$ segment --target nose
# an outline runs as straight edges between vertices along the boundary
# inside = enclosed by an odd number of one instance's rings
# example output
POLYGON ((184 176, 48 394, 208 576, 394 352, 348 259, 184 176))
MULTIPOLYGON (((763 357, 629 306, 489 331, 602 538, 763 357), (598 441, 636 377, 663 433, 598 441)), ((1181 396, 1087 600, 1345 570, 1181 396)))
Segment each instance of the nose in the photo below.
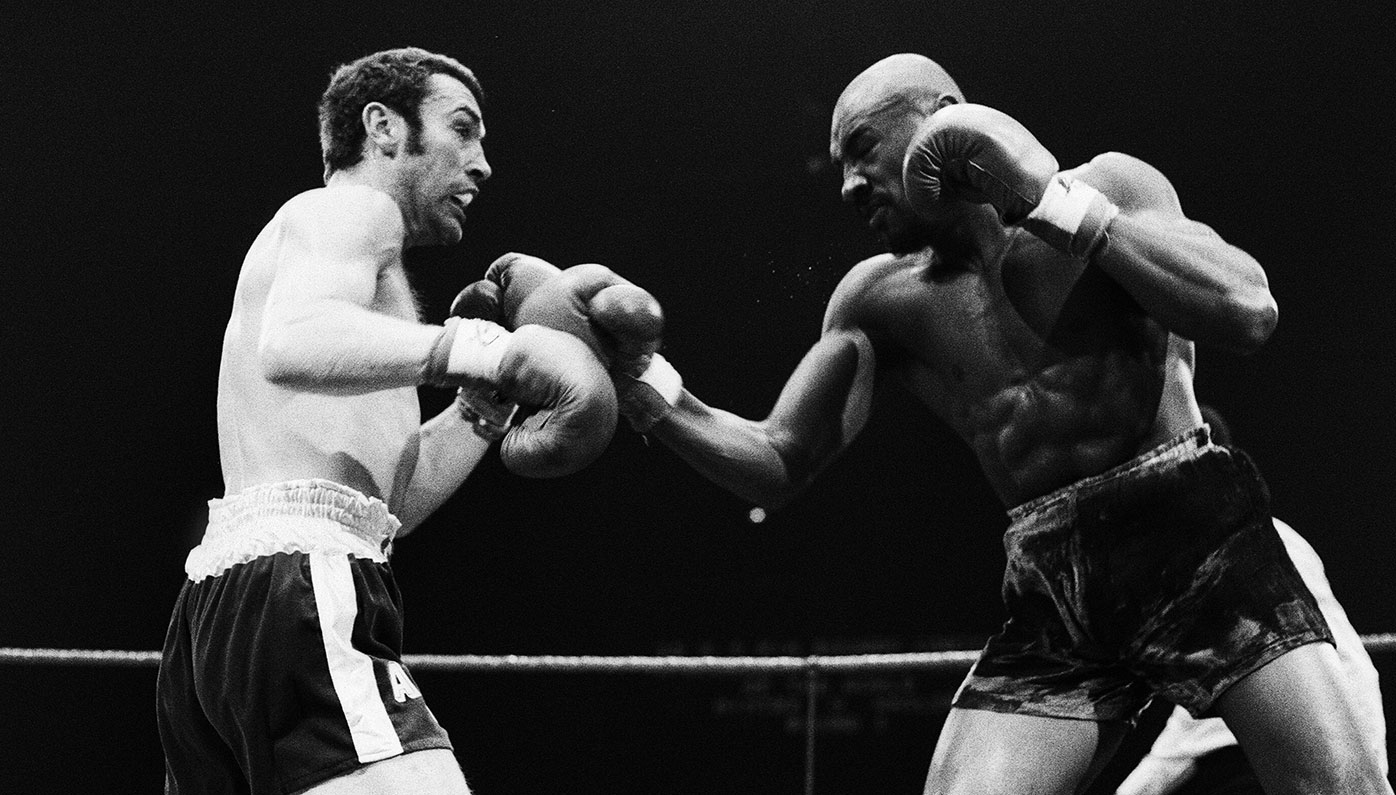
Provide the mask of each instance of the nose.
POLYGON ((493 174, 492 169, 487 160, 481 148, 467 163, 467 173, 477 185, 487 180, 493 174))
POLYGON ((844 170, 840 194, 842 200, 847 203, 858 203, 869 190, 867 179, 857 169, 847 166, 844 170))

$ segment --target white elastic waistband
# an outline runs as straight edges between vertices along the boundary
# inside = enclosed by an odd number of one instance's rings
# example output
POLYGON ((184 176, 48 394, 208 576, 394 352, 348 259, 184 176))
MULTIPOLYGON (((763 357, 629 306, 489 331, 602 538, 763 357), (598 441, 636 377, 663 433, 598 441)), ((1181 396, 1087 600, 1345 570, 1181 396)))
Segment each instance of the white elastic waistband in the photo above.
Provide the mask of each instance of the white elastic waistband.
POLYGON ((184 567, 190 580, 195 582, 259 557, 288 552, 320 552, 341 553, 386 563, 394 536, 401 525, 382 501, 330 480, 308 479, 252 486, 234 495, 209 501, 209 523, 201 543, 189 553, 184 567))

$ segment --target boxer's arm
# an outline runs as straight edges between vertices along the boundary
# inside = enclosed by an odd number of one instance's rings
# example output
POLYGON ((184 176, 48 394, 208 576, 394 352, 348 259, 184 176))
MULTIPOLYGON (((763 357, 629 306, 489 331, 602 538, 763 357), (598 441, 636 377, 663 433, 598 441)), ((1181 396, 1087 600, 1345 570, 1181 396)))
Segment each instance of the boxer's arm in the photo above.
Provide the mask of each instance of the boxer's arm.
POLYGON ((475 432, 473 423, 464 417, 455 403, 422 425, 417 463, 412 477, 395 513, 402 525, 398 533, 398 538, 413 530, 456 492, 477 465, 493 442, 475 432))
MULTIPOLYGON (((297 198, 283 210, 283 225, 275 271, 263 315, 259 349, 264 373, 270 381, 303 389, 337 393, 355 393, 420 384, 424 363, 442 329, 370 309, 380 297, 380 281, 389 269, 400 269, 404 225, 396 204, 385 194, 366 188, 314 192, 297 198)), ((405 276, 399 286, 406 291, 405 276)))
POLYGON ((1106 229, 1106 240, 1090 260, 1124 287, 1149 314, 1173 332, 1185 338, 1242 354, 1259 349, 1273 331, 1277 318, 1277 308, 1262 267, 1248 253, 1227 242, 1210 227, 1185 217, 1174 188, 1161 173, 1139 159, 1116 153, 1101 154, 1074 175, 1104 194, 1121 210, 1106 229))
POLYGON ((875 362, 871 343, 861 329, 836 327, 827 329, 818 343, 808 352, 782 390, 773 410, 764 420, 754 421, 708 406, 685 389, 674 407, 651 432, 705 477, 741 497, 767 508, 780 508, 807 486, 852 440, 865 424, 870 408, 875 362))

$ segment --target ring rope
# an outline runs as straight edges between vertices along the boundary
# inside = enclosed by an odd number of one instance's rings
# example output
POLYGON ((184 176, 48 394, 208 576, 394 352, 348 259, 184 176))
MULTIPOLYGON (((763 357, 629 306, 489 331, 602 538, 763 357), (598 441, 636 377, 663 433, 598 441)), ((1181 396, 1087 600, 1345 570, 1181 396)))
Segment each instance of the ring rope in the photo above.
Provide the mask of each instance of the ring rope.
MULTIPOLYGON (((979 657, 979 650, 958 650, 954 651, 883 654, 782 656, 727 656, 477 655, 403 654, 403 661, 417 671, 506 671, 725 675, 760 673, 881 671, 959 672, 966 669, 979 657)), ((138 667, 159 666, 160 651, 65 649, 0 647, 0 664, 138 667)), ((1396 632, 1361 635, 1364 646, 1371 653, 1396 653, 1396 632)))

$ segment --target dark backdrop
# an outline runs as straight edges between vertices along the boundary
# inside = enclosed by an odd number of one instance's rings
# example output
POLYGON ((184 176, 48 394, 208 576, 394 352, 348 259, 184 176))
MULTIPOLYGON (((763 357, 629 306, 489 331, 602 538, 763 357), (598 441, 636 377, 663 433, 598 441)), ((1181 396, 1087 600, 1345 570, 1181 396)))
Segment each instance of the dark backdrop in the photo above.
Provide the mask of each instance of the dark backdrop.
MULTIPOLYGON (((698 396, 746 416, 761 416, 818 332, 823 305, 840 275, 877 245, 837 196, 838 178, 827 162, 828 115, 843 84, 880 56, 913 49, 941 60, 973 100, 1010 111, 1070 166, 1110 148, 1141 156, 1171 176, 1187 211, 1261 259, 1282 311, 1279 329, 1264 350, 1246 359, 1201 349, 1199 394, 1224 412, 1271 480, 1276 512, 1306 534, 1327 561, 1335 590, 1362 633, 1396 629, 1388 572, 1396 549, 1388 522, 1396 426, 1389 418, 1392 272, 1383 244, 1395 212, 1388 13, 1261 3, 957 2, 615 2, 605 3, 432 2, 327 6, 124 3, 97 10, 5 10, 0 26, 8 143, 1 189, 7 554, 0 570, 0 646, 157 649, 208 499, 220 495, 213 403, 221 333, 244 248, 285 198, 321 183, 313 106, 333 66, 379 48, 412 44, 458 56, 487 86, 488 154, 496 172, 473 211, 464 244, 411 258, 432 318, 498 254, 517 249, 565 264, 602 261, 651 290, 668 312, 667 352, 698 396)), ((446 508, 400 546, 395 560, 408 608, 408 651, 451 653, 791 653, 972 648, 997 626, 1002 517, 963 447, 903 396, 888 394, 865 434, 798 504, 753 526, 743 505, 625 428, 594 467, 555 481, 511 477, 492 455, 446 508)), ((480 792, 799 792, 802 755, 797 680, 421 674, 422 682, 480 792)), ((160 764, 152 717, 153 670, 0 668, 7 703, 0 746, 0 791, 156 791, 160 764)), ((820 792, 918 791, 952 681, 886 675, 831 679, 821 700, 820 792)), ((424 393, 424 408, 438 410, 445 396, 424 393)))

